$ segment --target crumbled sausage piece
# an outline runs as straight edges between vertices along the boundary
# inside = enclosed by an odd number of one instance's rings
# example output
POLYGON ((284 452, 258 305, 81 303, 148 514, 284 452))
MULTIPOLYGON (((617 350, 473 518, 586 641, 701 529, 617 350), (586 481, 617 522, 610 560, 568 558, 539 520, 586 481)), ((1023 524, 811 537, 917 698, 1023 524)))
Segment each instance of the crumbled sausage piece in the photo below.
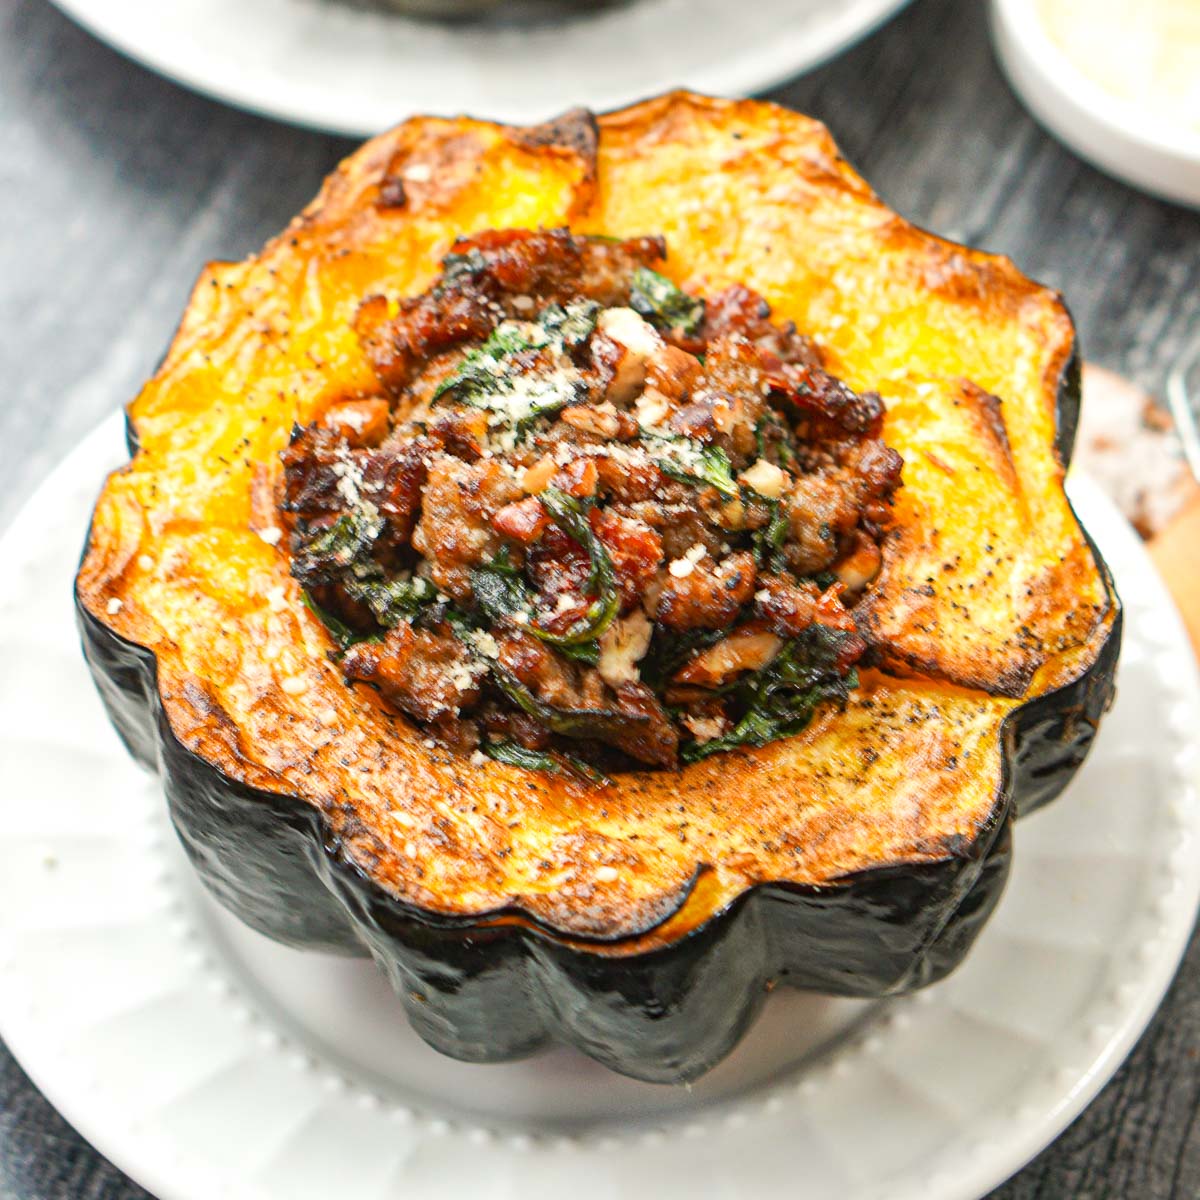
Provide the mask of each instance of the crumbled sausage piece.
POLYGON ((406 545, 411 538, 422 500, 422 492, 428 476, 428 462, 432 446, 428 439, 418 438, 412 441, 388 443, 365 458, 361 469, 363 498, 371 502, 388 521, 388 541, 393 546, 406 545))
POLYGON ((616 692, 619 711, 644 719, 630 724, 628 731, 613 739, 617 747, 639 761, 657 766, 672 767, 677 763, 679 734, 669 715, 652 690, 640 682, 626 682, 618 685, 616 692))
POLYGON ((772 631, 784 637, 796 636, 815 621, 821 593, 812 582, 797 583, 779 574, 764 574, 759 577, 754 598, 756 613, 772 631))
POLYGON ((378 397, 344 401, 328 407, 321 418, 320 425, 344 439, 353 448, 377 446, 388 434, 390 422, 390 406, 386 400, 378 397))
POLYGON ((468 653, 451 633, 417 629, 405 622, 389 631, 383 642, 361 642, 349 648, 341 663, 347 680, 367 682, 376 686, 384 697, 403 711, 423 721, 432 722, 455 714, 479 700, 478 675, 472 668, 468 653))
POLYGON ((673 630, 704 629, 719 629, 731 624, 740 609, 755 592, 756 568, 753 556, 747 552, 738 552, 731 555, 714 568, 707 557, 692 564, 692 570, 680 576, 670 575, 660 597, 654 619, 673 630))
POLYGON ((822 365, 821 353, 811 340, 798 333, 793 322, 777 324, 770 319, 770 306, 762 296, 741 284, 735 284, 728 287, 707 302, 703 333, 706 344, 721 336, 729 334, 739 335, 753 342, 758 349, 765 367, 779 363, 794 363, 817 367, 822 365))
POLYGON ((314 423, 305 428, 294 430, 289 445, 280 455, 283 466, 282 493, 280 507, 285 514, 307 519, 338 512, 346 508, 346 499, 339 489, 346 456, 341 451, 342 440, 334 431, 322 428, 314 423))
POLYGON ((442 457, 429 468, 420 517, 412 537, 412 545, 429 561, 432 580, 444 592, 458 599, 468 599, 471 593, 468 570, 493 558, 502 546, 501 536, 492 526, 492 520, 505 505, 521 496, 519 484, 507 475, 498 461, 486 459, 472 465, 450 457, 442 457))
POLYGON ((593 528, 610 555, 618 585, 621 589, 624 611, 628 611, 637 605, 649 581, 654 577, 663 558, 662 538, 644 522, 609 510, 594 509, 591 521, 593 528))
POLYGON ((530 544, 540 539, 543 534, 552 524, 550 517, 535 495, 506 505, 498 511, 492 519, 493 528, 505 538, 524 544, 530 544))

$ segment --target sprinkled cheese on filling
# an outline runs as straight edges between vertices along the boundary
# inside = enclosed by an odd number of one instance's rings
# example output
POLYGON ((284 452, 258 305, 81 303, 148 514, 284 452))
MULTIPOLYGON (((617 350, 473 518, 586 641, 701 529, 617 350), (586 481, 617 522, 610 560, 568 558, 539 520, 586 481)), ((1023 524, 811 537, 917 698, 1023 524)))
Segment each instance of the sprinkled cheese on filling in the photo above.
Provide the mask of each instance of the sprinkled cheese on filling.
POLYGON ((460 695, 467 693, 474 689, 479 679, 486 673, 487 669, 483 663, 476 661, 464 661, 451 664, 447 669, 447 678, 455 689, 460 695))
POLYGON ((369 418, 368 414, 363 410, 356 410, 351 407, 347 408, 339 414, 339 419, 360 434, 365 427, 369 418))
POLYGON ((331 470, 337 478, 337 489, 349 508, 356 508, 361 504, 364 480, 361 468, 351 456, 349 446, 342 445, 339 460, 331 464, 331 470))
POLYGON ((694 544, 682 557, 674 560, 668 566, 669 573, 676 578, 682 579, 692 574, 695 567, 705 556, 707 552, 706 547, 701 544, 694 544))
MULTIPOLYGON (((859 396, 820 368, 820 352, 790 325, 771 322, 765 300, 735 285, 710 305, 657 272, 666 251, 660 238, 593 241, 561 231, 494 231, 457 242, 428 293, 361 310, 364 351, 379 375, 380 393, 337 399, 318 423, 297 431, 285 453, 278 528, 258 535, 284 548, 309 608, 328 630, 347 683, 370 687, 421 726, 428 744, 448 746, 472 761, 595 777, 597 771, 666 767, 798 733, 819 704, 842 701, 854 683, 853 664, 865 650, 836 579, 869 572, 899 473, 899 458, 878 441, 883 409, 878 396, 859 396)), ((280 588, 265 596, 271 610, 288 599, 280 588)))
POLYGON ((639 398, 636 403, 634 411, 639 424, 643 429, 654 430, 670 414, 670 401, 654 388, 647 388, 639 398))
POLYGON ((572 365, 559 362, 549 373, 516 375, 510 379, 508 389, 497 394, 489 424, 493 427, 511 426, 526 420, 548 407, 564 405, 575 397, 580 383, 580 374, 572 365))
POLYGON ((499 649, 495 637, 490 633, 480 630, 471 632, 470 639, 477 650, 485 657, 493 660, 499 658, 499 649))

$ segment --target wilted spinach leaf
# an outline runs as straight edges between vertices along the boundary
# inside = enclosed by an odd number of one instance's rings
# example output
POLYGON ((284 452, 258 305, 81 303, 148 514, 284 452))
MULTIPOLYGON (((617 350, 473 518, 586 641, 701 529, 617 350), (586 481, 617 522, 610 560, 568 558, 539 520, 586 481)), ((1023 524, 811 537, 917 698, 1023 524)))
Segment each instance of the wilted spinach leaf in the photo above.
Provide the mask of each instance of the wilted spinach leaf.
POLYGON ((533 610, 533 593, 520 572, 508 562, 507 552, 492 562, 471 570, 469 574, 473 597, 476 603, 492 621, 511 620, 517 613, 524 613, 527 619, 533 610))
POLYGON ((678 331, 686 336, 697 332, 704 317, 705 307, 703 298, 691 296, 666 277, 648 268, 640 267, 634 274, 631 287, 630 307, 660 329, 678 331))
POLYGON ((352 628, 318 603, 307 589, 302 589, 302 598, 305 605, 322 624, 340 650, 345 650, 358 642, 377 640, 373 635, 364 634, 352 628))
POLYGON ((574 644, 557 645, 556 650, 568 658, 587 665, 594 666, 598 664, 600 655, 599 645, 597 641, 593 640, 574 644))
POLYGON ((663 473, 676 480, 698 486, 711 486, 727 497, 734 498, 740 495, 740 488, 733 475, 732 464, 725 450, 716 446, 709 446, 686 456, 670 456, 655 460, 656 464, 663 473))
POLYGON ((595 784, 606 784, 611 782, 610 778, 574 756, 559 752, 550 753, 528 749, 510 741, 485 742, 482 746, 483 753, 498 761, 532 770, 543 770, 561 774, 576 774, 595 784))
POLYGON ((549 338, 567 350, 575 349, 586 341, 595 329, 602 306, 594 301, 582 300, 569 303, 565 308, 555 303, 545 307, 539 318, 539 323, 549 338))
POLYGON ((669 679, 693 653, 714 644, 727 635, 727 630, 691 630, 677 633, 659 625, 655 625, 649 649, 639 665, 641 681, 657 691, 661 690, 669 679))
POLYGON ((512 386, 507 376, 511 356, 540 344, 519 326, 506 321, 496 327, 481 345, 468 352, 456 369, 440 382, 434 392, 432 401, 435 405, 446 397, 479 407, 487 407, 485 400, 512 386))
POLYGON ((844 701, 859 681, 854 669, 843 675, 837 669, 837 660, 847 634, 821 625, 814 625, 787 643, 777 657, 758 671, 740 681, 730 693, 735 711, 742 714, 730 733, 706 742, 691 742, 681 747, 681 757, 686 761, 697 761, 715 753, 739 746, 758 746, 799 733, 808 723, 819 705, 830 700, 844 701))
POLYGON ((796 460, 793 434, 777 412, 771 409, 757 423, 754 431, 758 458, 769 458, 769 450, 774 449, 780 464, 786 467, 796 460))
POLYGON ((490 669, 498 687, 522 710, 552 732, 568 737, 609 741, 623 737, 632 730, 647 724, 648 718, 645 714, 605 709, 567 709, 548 704, 538 698, 510 672, 493 660, 489 660, 490 669))
POLYGON ((385 520, 377 514, 372 515, 359 510, 339 516, 333 524, 306 540, 299 552, 293 559, 291 574, 306 586, 337 581, 340 576, 356 564, 364 562, 385 527, 385 520))
POLYGON ((548 487, 538 496, 543 508, 555 523, 587 552, 590 562, 587 589, 595 597, 583 617, 562 634, 556 634, 536 626, 530 625, 531 633, 551 645, 568 646, 595 641, 605 632, 617 615, 620 605, 620 595, 611 559, 606 549, 591 527, 584 507, 579 501, 554 487, 548 487))
POLYGON ((343 580, 344 589, 350 598, 366 605, 380 625, 391 628, 401 621, 413 617, 423 606, 433 601, 436 595, 436 589, 428 580, 418 577, 408 579, 360 578, 351 576, 343 580))

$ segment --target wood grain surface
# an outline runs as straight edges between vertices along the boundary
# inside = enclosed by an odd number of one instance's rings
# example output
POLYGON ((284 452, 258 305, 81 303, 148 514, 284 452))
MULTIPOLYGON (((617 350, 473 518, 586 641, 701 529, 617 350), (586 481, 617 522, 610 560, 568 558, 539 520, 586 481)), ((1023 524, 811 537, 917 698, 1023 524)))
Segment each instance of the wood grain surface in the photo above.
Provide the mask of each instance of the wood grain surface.
POLYGON ((1187 627, 1192 643, 1200 658, 1200 488, 1196 488, 1196 494, 1174 520, 1159 533, 1150 544, 1150 551, 1155 564, 1166 580, 1187 627))
MULTIPOLYGON (((0 428, 0 529, 59 457, 103 416, 122 403, 154 367, 202 262, 250 252, 300 208, 350 143, 268 122, 192 95, 131 64, 76 29, 43 0, 0 0, 0 364, 3 368, 0 428)), ((1087 167, 1044 134, 1014 100, 992 61, 983 0, 919 0, 900 18, 832 64, 770 95, 828 121, 849 156, 894 208, 942 234, 1008 253, 1027 272, 1066 291, 1088 356, 1159 393, 1169 365, 1200 321, 1200 215, 1141 196, 1087 167)), ((1059 1140, 992 1196, 996 1200, 1192 1200, 1200 1195, 1200 948, 1195 940, 1166 1002, 1126 1065, 1087 1111, 1059 1140)), ((147 1195, 83 1142, 43 1099, 0 1045, 0 1195, 6 1200, 139 1200, 147 1195)))

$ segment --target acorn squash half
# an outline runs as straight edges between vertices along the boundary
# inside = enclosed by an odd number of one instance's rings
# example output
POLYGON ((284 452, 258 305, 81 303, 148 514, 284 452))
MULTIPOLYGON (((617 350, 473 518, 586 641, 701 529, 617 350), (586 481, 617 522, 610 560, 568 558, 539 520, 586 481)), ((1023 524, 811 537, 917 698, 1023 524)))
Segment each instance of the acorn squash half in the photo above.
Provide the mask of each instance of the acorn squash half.
POLYGON ((162 773, 174 823, 199 873, 215 897, 256 930, 295 946, 371 953, 392 980, 418 1033, 447 1054, 477 1062, 521 1056, 551 1038, 569 1042, 617 1071, 656 1082, 695 1078, 730 1050, 774 983, 874 998, 936 981, 959 962, 1000 895, 1011 855, 1011 818, 1056 796, 1083 760, 1111 696, 1120 629, 1120 606, 1105 568, 1062 491, 1080 397, 1073 325, 1060 299, 1001 259, 930 236, 892 213, 842 159, 823 125, 770 104, 673 93, 596 119, 582 112, 530 130, 465 119, 416 118, 368 142, 333 173, 314 202, 258 256, 204 271, 163 364, 128 409, 132 461, 109 477, 96 507, 76 587, 84 650, 115 725, 137 759, 162 773), (422 291, 457 235, 490 228, 563 227, 606 235, 665 234, 672 278, 747 284, 819 342, 833 371, 857 389, 876 388, 887 402, 884 437, 906 460, 882 573, 857 616, 875 656, 844 708, 826 707, 801 734, 754 749, 732 750, 672 771, 631 771, 607 786, 491 761, 474 766, 341 679, 324 626, 309 612, 263 517, 263 495, 291 431, 339 397, 370 392, 375 380, 352 323, 363 296, 422 291))

